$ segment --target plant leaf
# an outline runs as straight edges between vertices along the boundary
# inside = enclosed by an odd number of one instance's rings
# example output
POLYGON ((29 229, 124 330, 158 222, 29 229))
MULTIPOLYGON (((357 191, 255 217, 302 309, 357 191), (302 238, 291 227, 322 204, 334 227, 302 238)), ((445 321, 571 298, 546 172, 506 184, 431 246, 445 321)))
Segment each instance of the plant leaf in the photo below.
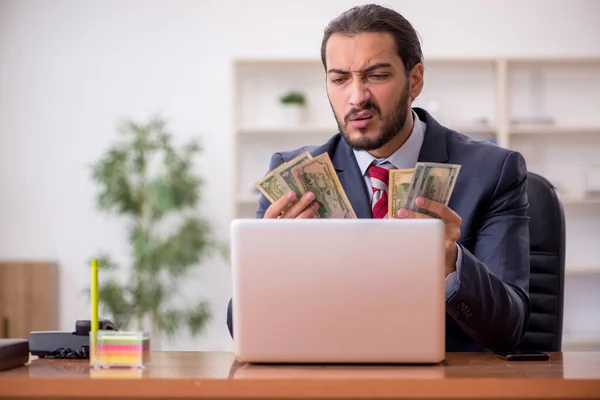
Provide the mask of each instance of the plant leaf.
POLYGON ((143 298, 139 300, 136 306, 145 312, 152 312, 160 309, 160 308, 165 302, 167 294, 163 285, 157 281, 153 282, 148 282, 144 286, 144 294, 143 298))
POLYGON ((186 217, 182 223, 178 232, 165 239, 162 244, 155 247, 154 252, 154 256, 158 264, 171 275, 178 277, 186 273, 190 267, 198 263, 203 255, 207 253, 211 250, 211 243, 208 235, 210 231, 207 222, 195 217, 186 217))
POLYGON ((204 329, 206 325, 211 319, 211 314, 208 302, 201 301, 193 309, 188 311, 186 316, 187 324, 189 330, 192 336, 195 336, 204 329))
POLYGON ((149 231, 140 225, 138 223, 132 230, 129 237, 132 252, 133 262, 133 271, 142 278, 146 275, 156 273, 158 267, 152 256, 152 248, 157 245, 154 243, 149 231))
POLYGON ((96 259, 98 263, 98 268, 99 270, 110 271, 114 271, 118 269, 119 269, 119 267, 112 259, 108 253, 104 252, 102 253, 96 257, 94 257, 88 261, 88 265, 91 264, 91 260, 96 259))
POLYGON ((97 198, 97 205, 100 210, 107 211, 116 211, 126 214, 138 214, 139 208, 134 199, 131 186, 127 172, 127 166, 128 158, 126 149, 119 146, 115 146, 109 150, 106 156, 93 166, 92 177, 100 186, 100 191, 97 198))
POLYGON ((117 325, 118 329, 122 330, 127 329, 132 318, 132 305, 126 298, 127 288, 120 285, 115 279, 110 279, 99 285, 99 302, 110 315, 111 320, 117 325))
POLYGON ((166 337, 170 337, 176 333, 180 328, 184 320, 184 315, 182 311, 178 310, 168 310, 161 312, 158 316, 157 321, 155 321, 157 327, 164 333, 166 337))

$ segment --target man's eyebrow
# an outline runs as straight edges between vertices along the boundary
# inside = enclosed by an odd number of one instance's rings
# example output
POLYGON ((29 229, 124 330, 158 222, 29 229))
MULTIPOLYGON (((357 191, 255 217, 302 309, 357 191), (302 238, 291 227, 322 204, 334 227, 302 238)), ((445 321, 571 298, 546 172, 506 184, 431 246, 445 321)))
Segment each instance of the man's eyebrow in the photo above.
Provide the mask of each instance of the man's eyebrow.
MULTIPOLYGON (((371 72, 372 71, 381 68, 385 68, 393 66, 389 63, 378 63, 370 66, 369 66, 361 71, 363 73, 371 72)), ((344 70, 340 69, 332 68, 328 70, 328 73, 349 74, 349 71, 344 70)))
POLYGON ((389 63, 379 63, 370 66, 363 70, 363 72, 370 72, 376 69, 383 68, 391 67, 392 65, 389 63))

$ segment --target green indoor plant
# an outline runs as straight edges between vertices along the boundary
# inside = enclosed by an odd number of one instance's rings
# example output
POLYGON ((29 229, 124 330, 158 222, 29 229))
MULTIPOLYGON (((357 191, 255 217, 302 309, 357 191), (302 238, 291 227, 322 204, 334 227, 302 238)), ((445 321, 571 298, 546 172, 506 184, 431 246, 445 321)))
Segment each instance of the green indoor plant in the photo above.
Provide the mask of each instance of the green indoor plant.
POLYGON ((304 122, 306 115, 307 102, 305 94, 299 91, 291 90, 280 96, 279 100, 282 107, 282 116, 284 125, 298 125, 304 122))
POLYGON ((133 329, 151 331, 153 341, 160 340, 162 333, 168 338, 184 327, 193 336, 201 332, 212 315, 207 302, 196 300, 190 307, 176 307, 173 302, 181 284, 201 261, 216 250, 227 250, 213 236, 209 223, 199 215, 198 208, 203 180, 193 173, 193 158, 201 150, 196 141, 191 141, 178 149, 172 143, 171 134, 167 131, 165 121, 156 117, 143 124, 129 120, 124 121, 120 129, 121 141, 112 145, 108 150, 92 167, 93 179, 100 187, 97 197, 97 207, 104 212, 117 214, 127 222, 131 258, 130 267, 121 269, 107 253, 97 255, 100 272, 99 299, 101 316, 112 318, 120 330, 133 329))
POLYGON ((305 95, 301 92, 297 91, 289 91, 281 96, 280 98, 280 102, 285 105, 295 105, 304 107, 306 104, 306 99, 305 95))

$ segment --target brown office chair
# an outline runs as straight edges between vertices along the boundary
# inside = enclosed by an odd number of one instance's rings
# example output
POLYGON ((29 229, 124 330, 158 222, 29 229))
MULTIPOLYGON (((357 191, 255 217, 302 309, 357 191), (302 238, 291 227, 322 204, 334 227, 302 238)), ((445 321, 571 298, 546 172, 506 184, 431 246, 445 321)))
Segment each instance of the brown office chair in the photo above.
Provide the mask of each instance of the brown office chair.
POLYGON ((536 350, 549 352, 556 351, 561 351, 562 343, 565 265, 565 220, 563 206, 554 186, 545 178, 529 171, 528 176, 528 188, 530 227, 530 238, 531 270, 530 285, 531 317, 524 337, 518 347, 519 349, 536 350))

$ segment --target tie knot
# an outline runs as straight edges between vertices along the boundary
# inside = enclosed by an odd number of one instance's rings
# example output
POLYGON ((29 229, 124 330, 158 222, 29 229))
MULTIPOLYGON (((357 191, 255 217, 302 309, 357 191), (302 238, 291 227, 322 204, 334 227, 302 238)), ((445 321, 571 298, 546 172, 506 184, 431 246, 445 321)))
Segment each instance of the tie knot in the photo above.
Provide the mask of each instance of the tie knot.
POLYGON ((372 180, 375 179, 380 181, 387 186, 389 181, 389 170, 393 168, 393 165, 390 163, 385 163, 380 165, 370 165, 367 171, 368 175, 372 180))
POLYGON ((373 197, 372 198, 372 214, 374 218, 386 218, 388 210, 388 197, 387 193, 389 180, 389 171, 393 166, 391 163, 387 162, 380 165, 370 165, 367 172, 371 181, 373 197))

